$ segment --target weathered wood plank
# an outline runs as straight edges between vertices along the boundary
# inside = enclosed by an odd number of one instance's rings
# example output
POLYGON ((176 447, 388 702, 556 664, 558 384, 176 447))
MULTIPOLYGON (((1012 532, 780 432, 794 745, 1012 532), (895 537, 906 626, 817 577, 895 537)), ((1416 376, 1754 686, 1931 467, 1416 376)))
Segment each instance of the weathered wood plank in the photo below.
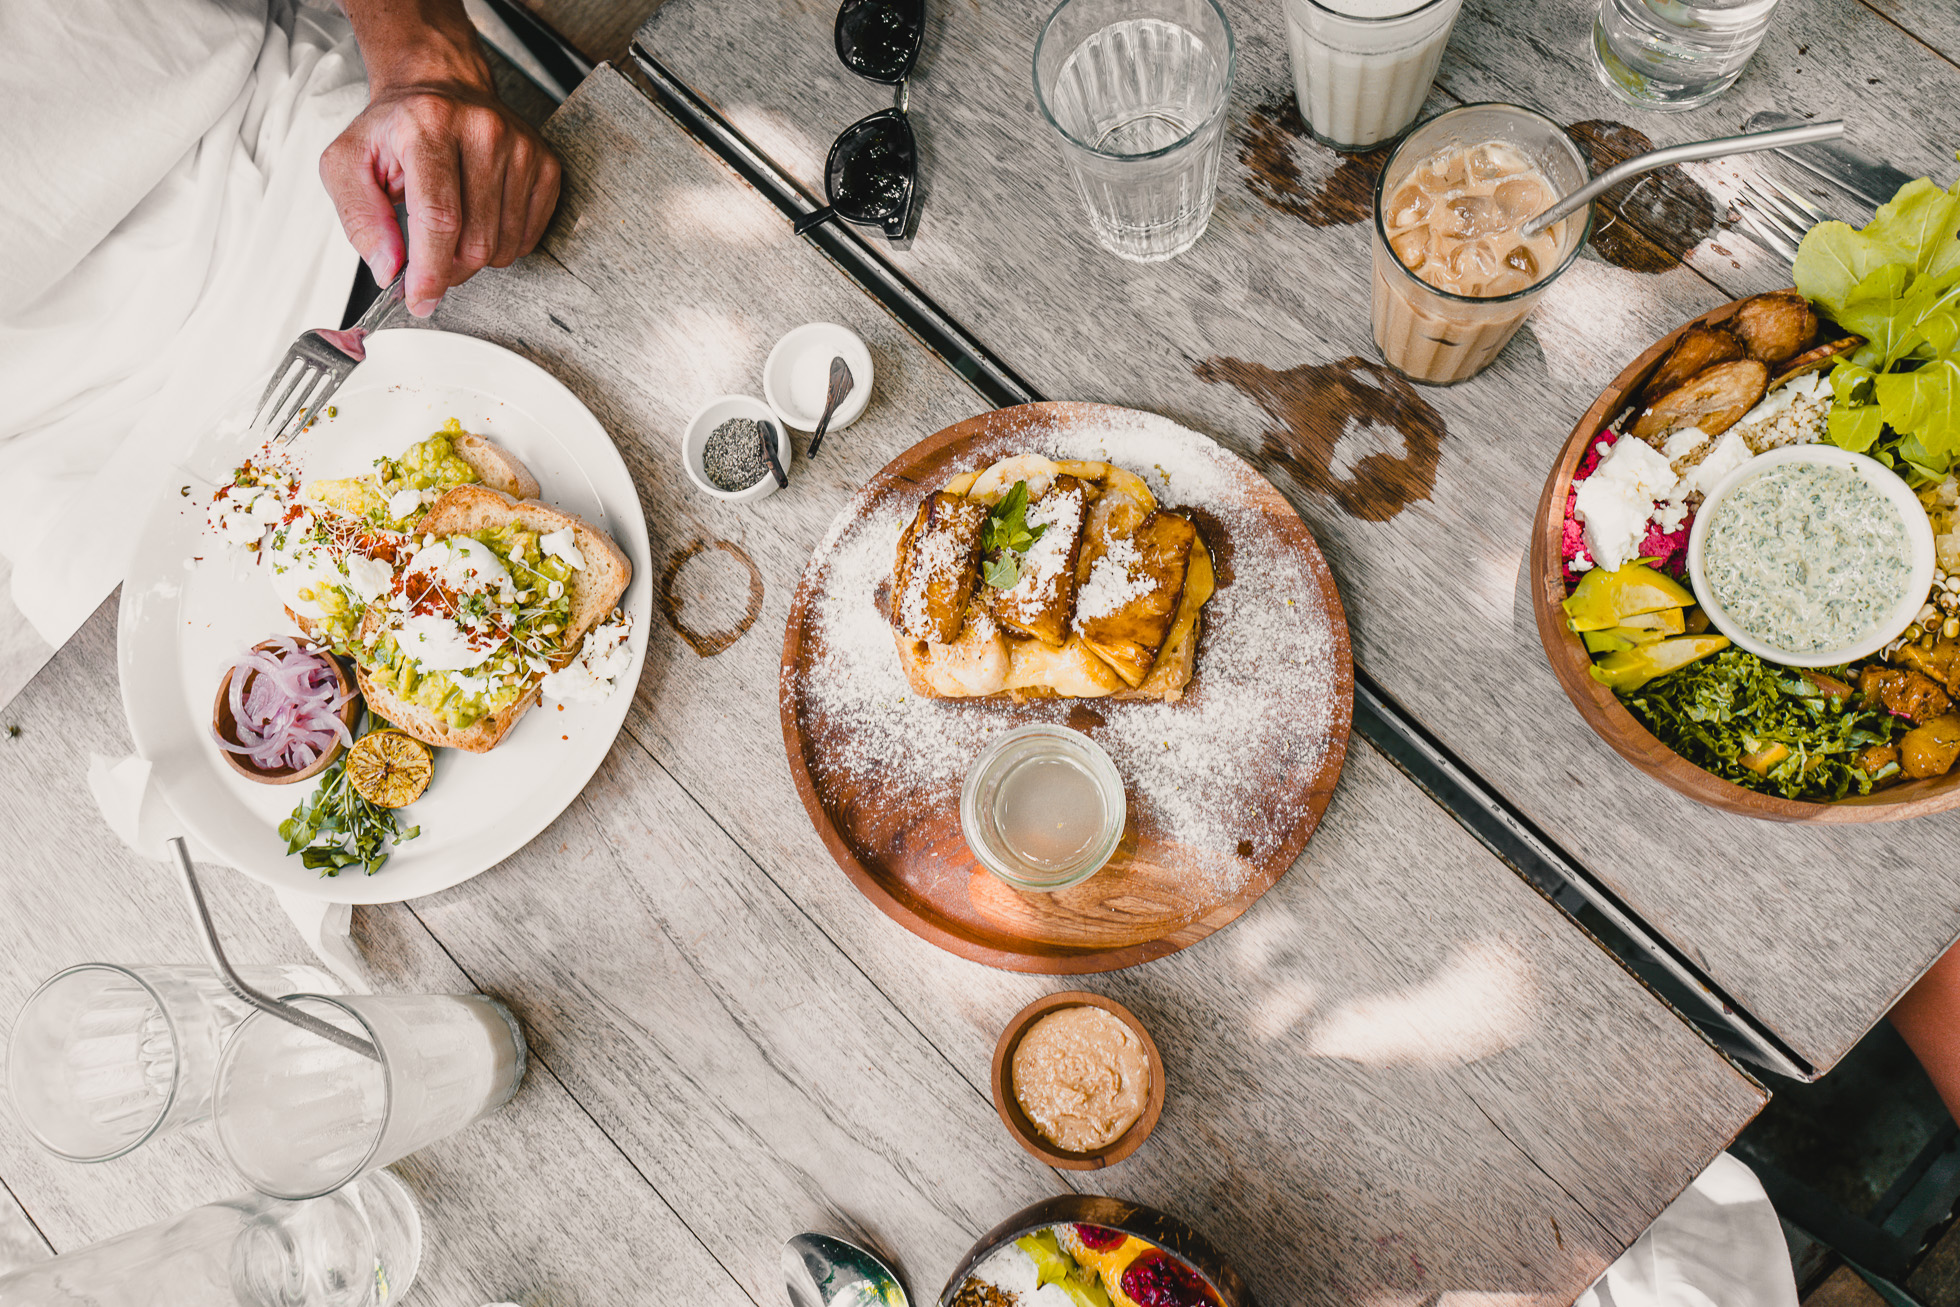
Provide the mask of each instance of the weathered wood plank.
MULTIPOLYGON (((569 164, 566 205, 540 259, 476 281, 446 302, 438 321, 518 348, 566 380, 612 429, 641 487, 657 566, 692 552, 682 620, 738 631, 750 574, 718 541, 738 546, 765 586, 759 617, 722 652, 703 658, 669 622, 655 627, 628 731, 647 759, 618 748, 586 797, 530 851, 420 910, 466 968, 514 994, 569 1085, 697 1230, 727 1230, 721 1257, 743 1284, 773 1284, 772 1238, 825 1210, 893 1247, 921 1297, 933 1291, 971 1237, 1018 1202, 1024 1159, 991 1116, 986 1077, 994 1038, 1015 1009, 1055 984, 960 962, 897 928, 859 894, 825 854, 793 794, 777 718, 775 664, 793 582, 832 516, 868 473, 974 398, 624 83, 606 73, 589 81, 549 128, 569 164), (668 445, 698 396, 754 386, 762 355, 779 329, 822 316, 847 322, 869 338, 881 373, 874 406, 780 493, 747 509, 704 502, 673 466, 668 445), (911 1125, 890 1118, 886 1073, 862 1051, 869 1029, 889 1062, 926 1072, 911 1125), (812 928, 844 950, 856 973, 838 974, 800 940, 812 928), (795 1035, 799 1026, 836 1051, 824 1064, 795 1035), (747 302, 767 329, 728 310, 747 302), (742 1207, 726 1208, 731 1168, 742 1207)), ((1165 1204, 1213 1230, 1269 1301, 1344 1301, 1363 1291, 1464 1288, 1566 1302, 1644 1225, 1760 1103, 1760 1093, 1372 752, 1359 746, 1308 856, 1237 925, 1178 957, 1093 981, 1142 1012, 1169 1058, 1170 1109, 1139 1155, 1086 1186, 1165 1204)))
MULTIPOLYGON (((1960 891, 1941 870, 1960 823, 1942 818, 1875 830, 1778 829, 1705 811, 1634 774, 1584 727, 1549 674, 1519 581, 1535 499, 1571 424, 1626 361, 1681 320, 1786 275, 1737 238, 1708 232, 1677 244, 1695 267, 1651 262, 1652 242, 1615 246, 1616 263, 1588 254, 1547 295, 1534 321, 1487 374, 1453 390, 1415 389, 1379 369, 1368 325, 1368 161, 1337 157, 1299 133, 1278 5, 1237 8, 1240 74, 1218 207, 1206 238, 1179 260, 1139 269, 1097 249, 1033 104, 1027 68, 1044 5, 1021 1, 934 11, 914 97, 930 193, 913 247, 885 256, 1045 396, 1151 407, 1216 436, 1270 473, 1312 524, 1343 587, 1359 663, 1458 753, 1819 1069, 1832 1065, 1960 930, 1960 891)), ((1631 115, 1592 80, 1583 53, 1592 4, 1562 0, 1517 23, 1515 6, 1470 4, 1460 20, 1429 108, 1467 99, 1527 99, 1566 122, 1626 122, 1667 141, 1733 129, 1758 107, 1845 113, 1863 147, 1947 176, 1936 130, 1884 136, 1902 103, 1934 123, 1960 103, 1960 72, 1850 0, 1783 7, 1758 58, 1731 94, 1688 116, 1631 115)), ((880 92, 847 75, 819 39, 832 11, 822 0, 798 0, 766 13, 671 0, 642 31, 641 42, 808 187, 835 130, 878 105, 880 92)), ((1676 199, 1689 206, 1699 188, 1680 183, 1676 199)))
MULTIPOLYGON (((426 1256, 413 1301, 467 1307, 498 1300, 637 1303, 650 1283, 688 1284, 698 1300, 737 1307, 749 1300, 559 1084, 544 1058, 515 1098, 496 1118, 417 1154, 398 1169, 424 1204, 426 1256)), ((9 849, 0 876, 0 1012, 12 1015, 39 980, 64 966, 88 960, 194 962, 200 954, 177 884, 161 860, 149 863, 127 850, 99 818, 82 776, 90 752, 118 758, 131 748, 117 692, 112 597, 26 689, 9 711, 21 735, 0 742, 0 837, 9 849)), ((41 1153, 9 1113, 0 1115, 0 1179, 57 1250, 68 1250, 243 1190, 206 1126, 152 1143, 115 1162, 88 1167, 41 1153)), ((454 993, 476 988, 409 910, 395 906, 356 910, 356 942, 369 963, 375 989, 454 993)), ((311 961, 266 888, 228 869, 206 868, 206 891, 232 957, 239 962, 311 961)))
POLYGON ((9 1191, 0 1186, 0 1275, 45 1259, 52 1255, 52 1250, 39 1230, 35 1227, 9 1191))

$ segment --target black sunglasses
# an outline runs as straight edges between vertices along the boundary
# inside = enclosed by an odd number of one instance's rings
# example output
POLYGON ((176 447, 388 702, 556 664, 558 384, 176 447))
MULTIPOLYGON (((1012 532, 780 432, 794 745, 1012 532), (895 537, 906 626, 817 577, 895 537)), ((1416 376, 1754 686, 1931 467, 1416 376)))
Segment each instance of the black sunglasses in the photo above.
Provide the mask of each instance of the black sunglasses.
POLYGON ((837 216, 862 225, 882 227, 888 239, 899 240, 909 228, 917 192, 917 144, 907 116, 907 82, 923 42, 924 0, 843 0, 836 19, 834 44, 845 68, 869 81, 898 87, 893 108, 865 117, 845 129, 832 146, 825 165, 826 206, 795 221, 794 229, 799 235, 837 216))

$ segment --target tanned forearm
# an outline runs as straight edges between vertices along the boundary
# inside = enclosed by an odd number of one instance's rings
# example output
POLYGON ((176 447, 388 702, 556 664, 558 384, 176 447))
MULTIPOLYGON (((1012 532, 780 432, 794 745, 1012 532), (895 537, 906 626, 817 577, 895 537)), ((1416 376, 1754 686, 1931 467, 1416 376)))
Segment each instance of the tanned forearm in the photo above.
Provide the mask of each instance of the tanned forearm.
POLYGON ((461 0, 339 0, 351 21, 368 70, 371 88, 397 89, 410 86, 439 86, 456 83, 481 91, 491 85, 490 68, 461 0))

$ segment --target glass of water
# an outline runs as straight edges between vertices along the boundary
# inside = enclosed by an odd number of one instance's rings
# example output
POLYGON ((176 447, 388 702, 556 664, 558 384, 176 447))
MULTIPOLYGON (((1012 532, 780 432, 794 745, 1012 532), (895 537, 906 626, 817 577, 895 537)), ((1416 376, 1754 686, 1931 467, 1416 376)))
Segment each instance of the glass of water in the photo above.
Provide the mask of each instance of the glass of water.
MULTIPOLYGON (((41 1147, 69 1161, 98 1162, 121 1156, 147 1141, 209 1118, 218 1057, 226 1039, 253 1009, 230 993, 208 966, 87 964, 69 968, 48 979, 28 998, 14 1024, 8 1055, 8 1087, 22 1122, 41 1147)), ((325 972, 306 966, 240 967, 247 984, 272 993, 338 988, 325 972)))
POLYGON ((423 1249, 420 1210, 406 1186, 392 1174, 378 1171, 328 1197, 295 1204, 254 1194, 200 1207, 158 1223, 0 1275, 0 1307, 382 1307, 400 1301, 414 1281, 423 1249))
POLYGON ((1593 64, 1598 79, 1621 97, 1641 107, 1663 111, 1687 110, 1706 103, 1733 85, 1763 39, 1778 0, 1602 0, 1593 31, 1593 64))
POLYGON ((1168 259, 1191 247, 1203 234, 1214 206, 1235 57, 1233 30, 1216 0, 1063 0, 1046 21, 1035 46, 1034 69, 1036 99, 1056 138, 1099 243, 1122 258, 1145 263, 1168 259))
POLYGON ((526 1069, 527 1051, 521 1029, 506 1005, 483 994, 291 996, 287 1002, 373 1044, 380 1058, 368 1058, 267 1013, 257 1011, 242 1024, 223 1051, 212 1111, 219 1142, 231 1164, 254 1188, 269 1196, 297 1200, 329 1194, 358 1176, 393 1162, 496 1111, 514 1095, 526 1069))

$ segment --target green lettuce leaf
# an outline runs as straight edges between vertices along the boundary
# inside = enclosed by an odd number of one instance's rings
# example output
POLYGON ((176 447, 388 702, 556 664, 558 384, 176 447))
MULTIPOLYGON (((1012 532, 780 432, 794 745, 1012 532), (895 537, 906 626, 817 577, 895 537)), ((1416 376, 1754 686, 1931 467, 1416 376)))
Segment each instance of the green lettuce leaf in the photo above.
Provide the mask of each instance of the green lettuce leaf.
POLYGON ((1804 237, 1793 271, 1798 289, 1847 330, 1866 337, 1866 343, 1836 364, 1830 378, 1835 400, 1828 421, 1828 438, 1840 447, 1866 453, 1916 478, 1942 475, 1960 452, 1960 182, 1949 192, 1922 178, 1905 184, 1862 231, 1837 222, 1820 224, 1804 237))
POLYGON ((1911 281, 1928 275, 1943 283, 1960 275, 1960 193, 1944 190, 1922 177, 1902 187, 1892 200, 1879 209, 1872 222, 1861 231, 1841 222, 1820 223, 1805 236, 1794 265, 1795 285, 1807 298, 1827 309, 1838 321, 1862 282, 1890 264, 1907 269, 1911 281))

